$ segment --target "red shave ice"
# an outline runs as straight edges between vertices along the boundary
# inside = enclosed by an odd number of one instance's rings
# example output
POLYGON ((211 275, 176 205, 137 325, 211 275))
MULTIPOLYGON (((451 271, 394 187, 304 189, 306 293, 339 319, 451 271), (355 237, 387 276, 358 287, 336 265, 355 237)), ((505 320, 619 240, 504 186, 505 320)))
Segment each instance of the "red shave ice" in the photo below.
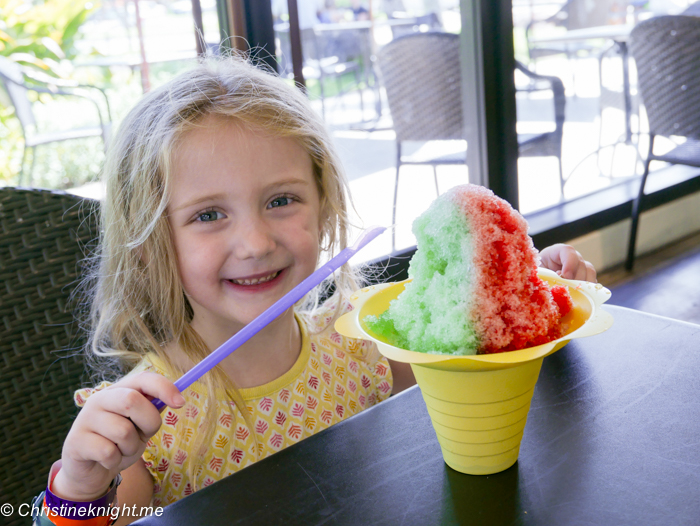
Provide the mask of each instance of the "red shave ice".
POLYGON ((473 289, 475 301, 470 316, 481 339, 480 354, 509 351, 547 343, 562 336, 562 330, 559 320, 572 309, 572 302, 567 289, 559 285, 554 292, 537 274, 538 255, 527 232, 527 224, 523 217, 504 200, 497 197, 488 189, 474 185, 466 185, 457 188, 453 197, 466 217, 471 228, 475 282, 473 289))
POLYGON ((537 276, 538 254, 527 232, 527 225, 523 217, 505 201, 495 196, 490 190, 474 185, 464 185, 453 189, 436 200, 426 212, 414 222, 413 228, 418 241, 418 249, 411 262, 409 276, 414 279, 381 317, 365 320, 373 331, 385 337, 395 345, 415 351, 456 355, 493 353, 521 349, 545 343, 563 336, 560 319, 572 309, 572 302, 566 286, 551 287, 537 276))

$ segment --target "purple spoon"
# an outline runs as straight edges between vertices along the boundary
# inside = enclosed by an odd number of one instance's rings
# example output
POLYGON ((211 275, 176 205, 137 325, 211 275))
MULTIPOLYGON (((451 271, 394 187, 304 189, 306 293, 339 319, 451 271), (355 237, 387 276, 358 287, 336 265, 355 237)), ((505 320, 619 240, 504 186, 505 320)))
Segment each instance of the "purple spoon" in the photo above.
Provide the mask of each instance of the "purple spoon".
MULTIPOLYGON (((349 260, 353 255, 386 230, 386 227, 371 227, 364 231, 354 245, 347 247, 305 279, 228 340, 177 380, 173 383, 181 393, 186 389, 261 330, 284 312, 290 308, 306 294, 349 260)), ((157 398, 151 401, 160 412, 165 407, 165 403, 157 398)))

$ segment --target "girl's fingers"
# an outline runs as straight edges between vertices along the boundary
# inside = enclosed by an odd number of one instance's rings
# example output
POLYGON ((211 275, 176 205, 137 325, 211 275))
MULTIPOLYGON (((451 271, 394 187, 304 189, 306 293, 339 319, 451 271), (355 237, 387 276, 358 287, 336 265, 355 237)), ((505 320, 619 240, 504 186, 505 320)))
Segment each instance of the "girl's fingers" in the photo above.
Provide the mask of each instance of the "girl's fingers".
POLYGON ((579 255, 575 272, 575 280, 585 281, 587 276, 587 272, 586 261, 579 255))
POLYGON ((117 471, 122 461, 123 456, 117 445, 112 441, 97 433, 91 432, 81 433, 79 447, 66 448, 64 445, 64 469, 66 456, 73 460, 81 462, 95 462, 100 465, 109 472, 117 471))
POLYGON ((159 398, 169 406, 177 408, 182 407, 185 401, 178 389, 170 380, 159 374, 148 372, 127 376, 112 386, 104 390, 120 387, 131 388, 150 398, 159 398))
POLYGON ((591 282, 596 283, 597 281, 597 273, 594 267, 590 262, 586 261, 585 260, 586 272, 586 276, 585 280, 591 282))
POLYGON ((144 436, 146 432, 138 429, 133 421, 118 414, 105 411, 102 411, 95 415, 90 424, 93 433, 101 436, 115 444, 123 457, 130 457, 139 454, 145 449, 146 443, 152 434, 148 436, 144 436))
POLYGON ((543 249, 540 254, 543 267, 562 273, 563 261, 562 253, 568 246, 561 244, 556 244, 543 249))
POLYGON ((78 418, 83 426, 96 433, 108 436, 109 432, 98 417, 104 413, 118 415, 119 427, 112 431, 119 436, 125 435, 129 424, 134 426, 141 439, 145 442, 158 431, 162 422, 160 414, 150 400, 155 397, 162 399, 174 407, 181 407, 184 403, 184 399, 172 382, 159 374, 151 373, 143 373, 126 377, 119 382, 91 396, 78 418))
POLYGON ((542 264, 545 267, 555 271, 561 276, 566 279, 578 280, 596 282, 597 278, 596 271, 592 264, 584 259, 580 253, 571 246, 562 244, 555 244, 543 250, 541 254, 542 264))
POLYGON ((567 279, 581 279, 585 278, 585 266, 582 270, 583 263, 584 261, 581 255, 576 250, 571 247, 565 247, 560 251, 559 256, 561 267, 561 276, 567 279))
MULTIPOLYGON (((137 433, 141 434, 145 442, 158 431, 162 422, 160 413, 147 397, 137 390, 126 387, 118 387, 118 384, 103 391, 99 400, 101 411, 96 414, 93 422, 88 423, 89 428, 95 432, 102 434, 105 429, 99 427, 97 415, 114 415, 123 422, 136 428, 137 433)), ((125 430, 121 425, 115 432, 121 435, 125 430)))

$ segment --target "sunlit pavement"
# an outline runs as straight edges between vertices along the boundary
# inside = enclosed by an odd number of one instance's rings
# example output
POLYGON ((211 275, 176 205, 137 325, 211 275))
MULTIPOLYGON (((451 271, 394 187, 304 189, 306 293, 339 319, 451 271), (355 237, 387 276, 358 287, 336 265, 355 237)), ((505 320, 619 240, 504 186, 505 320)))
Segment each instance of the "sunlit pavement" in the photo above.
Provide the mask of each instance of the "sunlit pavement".
MULTIPOLYGON (((386 101, 382 100, 382 115, 378 118, 375 109, 377 91, 364 90, 364 114, 360 110, 359 91, 350 91, 340 98, 326 99, 326 120, 332 131, 336 146, 348 176, 354 207, 351 217, 355 228, 350 239, 355 238, 362 228, 372 225, 391 226, 395 176, 395 138, 386 101)), ((598 62, 596 58, 582 58, 569 63, 562 57, 539 61, 537 73, 561 76, 568 91, 563 143, 563 167, 566 180, 565 199, 571 199, 641 172, 636 147, 619 143, 617 147, 608 146, 602 149, 599 156, 594 153, 598 147, 600 122, 598 100, 599 87, 598 62), (575 84, 571 73, 574 68, 576 72, 575 84)), ((436 196, 432 167, 425 165, 405 165, 401 168, 396 219, 396 251, 416 244, 411 229, 412 221, 425 210, 436 196)), ((553 157, 518 159, 520 210, 525 213, 555 205, 561 200, 557 160, 553 157)), ((551 99, 542 99, 540 95, 523 96, 518 94, 518 132, 535 133, 553 129, 553 112, 551 99)), ((606 108, 603 113, 602 145, 614 145, 624 134, 624 115, 621 110, 606 108)), ((441 193, 454 186, 468 182, 467 166, 438 166, 439 189, 441 193)), ((391 252, 391 234, 387 233, 365 248, 356 258, 356 262, 379 258, 391 252)), ((610 59, 605 66, 606 85, 621 83, 621 63, 610 59)), ((100 198, 103 190, 98 182, 72 190, 76 194, 100 198)), ((429 152, 446 146, 437 143, 423 146, 429 152)), ((321 102, 315 99, 312 104, 321 114, 321 102)), ((638 119, 633 117, 632 130, 638 130, 638 119)), ((641 151, 646 151, 642 135, 641 151)))
MULTIPOLYGON (((635 132, 633 145, 624 144, 624 114, 620 109, 608 108, 603 109, 602 148, 598 155, 600 127, 598 59, 582 58, 569 63, 564 58, 553 58, 539 62, 536 71, 541 74, 561 76, 568 92, 562 154, 566 199, 571 199, 641 173, 641 164, 638 157, 635 132), (576 72, 575 83, 572 77, 573 68, 576 72)), ((348 92, 341 101, 333 100, 326 102, 326 119, 331 128, 348 176, 356 213, 354 217, 358 228, 375 224, 391 226, 396 150, 389 112, 383 100, 383 115, 379 120, 373 110, 375 91, 365 90, 365 114, 360 113, 358 92, 348 92)), ((404 165, 401 169, 396 220, 396 250, 416 244, 410 228, 413 220, 427 208, 436 195, 432 168, 427 166, 404 165)), ((552 157, 518 159, 520 210, 525 213, 556 205, 562 199, 556 158, 552 157)), ((536 133, 553 129, 553 111, 551 98, 533 95, 518 94, 518 133, 536 133)), ((468 181, 468 169, 461 166, 438 166, 439 189, 441 193, 454 186, 468 181)), ((391 236, 387 234, 370 245, 357 257, 358 261, 382 257, 391 251, 391 236)), ((613 59, 603 64, 607 86, 621 85, 621 62, 613 59)), ((638 120, 635 115, 632 120, 632 131, 638 131, 638 120)), ((642 135, 641 151, 645 151, 645 143, 642 135)), ((319 110, 321 101, 313 101, 319 110)))

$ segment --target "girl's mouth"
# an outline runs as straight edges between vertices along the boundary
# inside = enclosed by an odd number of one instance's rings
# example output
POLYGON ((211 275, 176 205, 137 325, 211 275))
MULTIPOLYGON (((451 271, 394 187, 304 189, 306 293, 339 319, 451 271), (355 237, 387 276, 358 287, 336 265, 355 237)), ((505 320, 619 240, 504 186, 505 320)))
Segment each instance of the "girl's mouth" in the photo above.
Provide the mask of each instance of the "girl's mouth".
POLYGON ((266 275, 252 278, 234 279, 228 280, 231 284, 241 287, 251 287, 258 286, 257 289, 262 285, 268 284, 272 282, 282 274, 285 270, 278 270, 266 275))
POLYGON ((279 275, 279 271, 275 272, 270 274, 259 278, 245 279, 235 279, 231 280, 234 284, 241 285, 255 285, 260 283, 264 283, 270 281, 279 275))

